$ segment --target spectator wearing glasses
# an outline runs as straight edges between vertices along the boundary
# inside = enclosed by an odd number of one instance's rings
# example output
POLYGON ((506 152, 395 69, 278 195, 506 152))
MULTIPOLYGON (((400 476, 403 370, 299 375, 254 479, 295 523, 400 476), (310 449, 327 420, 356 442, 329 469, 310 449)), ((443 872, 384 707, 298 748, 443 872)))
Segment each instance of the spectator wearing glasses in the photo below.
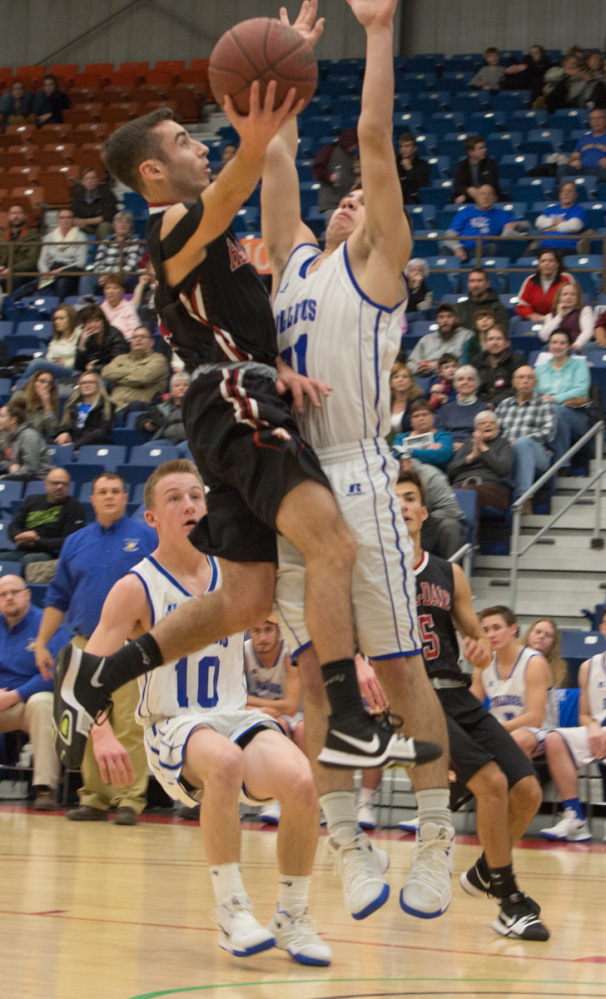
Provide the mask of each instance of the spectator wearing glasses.
POLYGON ((15 544, 17 549, 0 552, 0 561, 19 561, 24 564, 35 561, 45 561, 57 558, 66 537, 85 525, 85 509, 81 503, 69 495, 70 476, 66 468, 51 468, 45 479, 45 494, 35 494, 26 498, 12 520, 8 528, 8 535, 15 544))

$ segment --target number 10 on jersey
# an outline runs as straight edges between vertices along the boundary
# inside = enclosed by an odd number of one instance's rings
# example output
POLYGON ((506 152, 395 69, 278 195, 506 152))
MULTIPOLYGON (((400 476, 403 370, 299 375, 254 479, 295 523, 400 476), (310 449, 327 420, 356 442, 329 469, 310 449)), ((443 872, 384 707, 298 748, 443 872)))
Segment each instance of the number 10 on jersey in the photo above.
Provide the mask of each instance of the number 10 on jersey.
POLYGON ((190 707, 194 702, 204 708, 212 708, 218 703, 218 694, 217 690, 220 661, 217 656, 205 656, 197 662, 197 676, 194 662, 188 665, 188 657, 181 658, 175 665, 177 676, 177 699, 180 707, 190 707))

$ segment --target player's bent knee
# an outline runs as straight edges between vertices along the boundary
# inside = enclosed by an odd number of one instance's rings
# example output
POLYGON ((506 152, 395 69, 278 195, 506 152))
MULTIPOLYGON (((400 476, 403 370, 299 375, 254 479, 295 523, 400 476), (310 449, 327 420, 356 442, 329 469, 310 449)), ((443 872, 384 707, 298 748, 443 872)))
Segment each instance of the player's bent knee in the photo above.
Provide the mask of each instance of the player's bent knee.
POLYGON ((207 792, 214 785, 224 792, 238 794, 244 778, 244 757, 241 748, 225 739, 225 744, 220 747, 214 747, 212 754, 203 753, 194 746, 186 751, 186 764, 184 768, 184 776, 189 779, 188 773, 201 779, 207 792))
POLYGON ((510 799, 515 807, 517 806, 534 815, 538 810, 542 801, 542 792, 540 784, 536 776, 528 775, 516 783, 512 788, 510 792, 510 799))
POLYGON ((470 790, 472 790, 477 799, 505 800, 507 795, 508 788, 506 776, 500 768, 494 763, 489 763, 480 769, 468 783, 470 790))

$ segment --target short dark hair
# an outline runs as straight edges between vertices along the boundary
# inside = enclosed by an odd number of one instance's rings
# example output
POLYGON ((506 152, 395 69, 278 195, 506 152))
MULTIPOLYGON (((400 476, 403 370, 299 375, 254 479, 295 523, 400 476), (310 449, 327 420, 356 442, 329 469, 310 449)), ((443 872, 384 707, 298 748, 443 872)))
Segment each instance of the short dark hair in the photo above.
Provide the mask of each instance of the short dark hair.
POLYGON ((410 132, 403 132, 398 137, 398 143, 405 142, 413 142, 417 145, 417 140, 414 134, 410 132))
POLYGON ((491 54, 495 53, 499 54, 499 49, 494 46, 490 46, 485 49, 485 54, 489 53, 491 54))
POLYGON ((445 302, 441 303, 437 306, 436 313, 436 317, 441 312, 447 312, 453 315, 456 315, 456 311, 450 303, 445 302))
POLYGON ((21 398, 11 399, 6 405, 6 409, 9 416, 17 420, 18 425, 25 423, 28 417, 26 409, 26 404, 25 399, 21 398))
POLYGON ((446 364, 454 362, 458 365, 459 359, 453 354, 448 352, 444 352, 438 360, 438 368, 446 364))
POLYGON ((427 506, 425 485, 417 472, 413 470, 407 471, 401 470, 398 475, 397 484, 406 483, 410 483, 417 487, 421 500, 423 506, 427 506))
POLYGON ((106 142, 103 153, 103 159, 110 174, 140 194, 144 196, 144 185, 139 170, 140 164, 150 158, 164 159, 160 137, 155 132, 158 125, 167 120, 175 120, 171 108, 161 107, 148 114, 128 122, 113 132, 106 142))
POLYGON ((96 484, 100 479, 117 480, 122 482, 123 492, 128 492, 128 491, 125 479, 117 473, 112 471, 105 471, 100 473, 92 480, 91 489, 91 494, 94 492, 96 484))
POLYGON ((488 317, 493 320, 496 318, 494 310, 489 307, 481 307, 476 309, 474 313, 473 319, 474 323, 479 317, 488 317))
MULTIPOLYGON (((484 279, 489 280, 489 275, 488 271, 484 268, 480 267, 472 267, 468 273, 468 278, 472 273, 480 274, 484 279)), ((491 184, 487 186, 492 186, 491 184)))
POLYGON ((472 135, 467 137, 464 141, 464 148, 468 151, 472 150, 477 145, 486 141, 484 137, 479 135, 472 135))
POLYGON ((428 400, 429 399, 419 397, 411 402, 409 410, 409 416, 413 415, 416 411, 424 410, 429 412, 433 414, 433 410, 431 405, 428 400))
POLYGON ((495 605, 484 609, 478 614, 481 621, 488 617, 495 616, 501 616, 504 620, 507 626, 510 627, 518 624, 517 619, 513 611, 508 607, 504 605, 495 605))

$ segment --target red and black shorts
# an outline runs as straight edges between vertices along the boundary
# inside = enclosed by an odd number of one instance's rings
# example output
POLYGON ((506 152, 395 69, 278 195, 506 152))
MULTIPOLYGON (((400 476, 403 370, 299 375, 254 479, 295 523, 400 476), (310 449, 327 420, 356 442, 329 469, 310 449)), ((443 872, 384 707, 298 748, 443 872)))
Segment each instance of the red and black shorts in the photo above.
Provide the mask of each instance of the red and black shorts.
POLYGON ((196 376, 183 401, 183 417, 189 445, 208 491, 206 499, 208 513, 196 526, 190 536, 192 543, 205 553, 237 562, 277 562, 276 535, 276 519, 279 507, 286 494, 303 481, 312 479, 331 489, 312 448, 301 439, 297 426, 275 386, 275 371, 256 362, 222 366, 207 366, 196 376))

